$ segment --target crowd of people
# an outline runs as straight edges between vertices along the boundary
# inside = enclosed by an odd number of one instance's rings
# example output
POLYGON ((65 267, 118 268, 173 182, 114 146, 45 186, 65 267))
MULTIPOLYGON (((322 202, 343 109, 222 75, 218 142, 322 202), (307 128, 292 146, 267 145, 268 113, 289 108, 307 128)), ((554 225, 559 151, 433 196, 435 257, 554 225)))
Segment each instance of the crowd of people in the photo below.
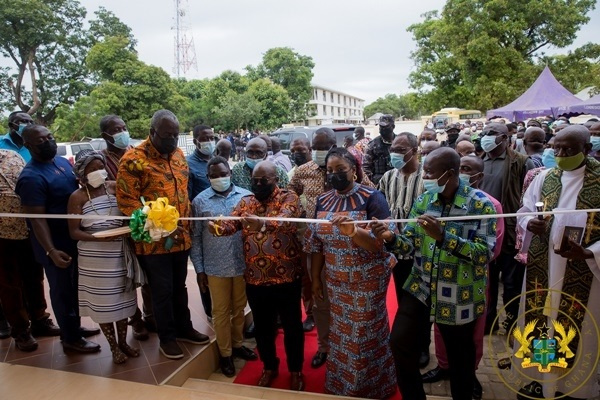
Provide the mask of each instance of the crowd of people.
MULTIPOLYGON (((399 389, 403 399, 426 399, 423 383, 449 379, 453 400, 482 399, 482 388, 475 373, 483 355, 483 336, 501 328, 509 333, 522 323, 549 324, 553 318, 580 329, 600 316, 600 266, 600 214, 589 213, 587 235, 560 248, 555 241, 558 217, 495 217, 499 214, 538 211, 540 200, 545 209, 600 209, 597 187, 600 176, 600 123, 593 119, 582 125, 570 124, 567 118, 510 123, 500 120, 446 126, 444 138, 427 126, 419 135, 395 132, 394 117, 386 114, 379 119, 379 137, 369 140, 361 126, 338 147, 334 130, 321 126, 311 138, 296 138, 290 145, 290 157, 283 153, 278 138, 250 133, 220 140, 210 126, 200 125, 193 129, 195 151, 186 158, 177 146, 180 125, 172 111, 158 110, 152 117, 147 140, 132 148, 125 122, 115 114, 102 118, 99 129, 108 147, 101 152, 81 151, 73 164, 56 155, 57 147, 51 132, 20 111, 9 115, 9 133, 0 138, 0 212, 74 215, 70 218, 0 218, 0 296, 5 330, 21 351, 36 351, 36 336, 59 335, 66 351, 97 352, 101 347, 86 338, 103 331, 116 364, 140 355, 126 340, 129 324, 136 339, 147 340, 150 331, 157 331, 163 356, 174 359, 184 357, 178 341, 205 345, 210 339, 192 327, 186 284, 188 257, 195 270, 204 308, 213 325, 223 374, 235 376, 234 356, 264 363, 258 386, 270 386, 280 370, 275 344, 278 325, 282 326, 291 390, 304 390, 304 332, 317 328, 318 348, 311 361, 312 369, 326 365, 325 393, 370 398, 389 398, 399 389), (123 219, 158 197, 166 197, 182 217, 210 217, 200 221, 180 220, 171 234, 153 241, 133 241, 128 233, 106 237, 97 233, 123 225, 123 219), (243 345, 245 304, 251 305, 258 354, 243 345), (574 296, 586 309, 570 307, 559 295, 530 297, 530 293, 550 289, 562 290, 563 296, 574 296), (390 328, 386 300, 390 279, 394 280, 398 308, 390 328), (50 299, 58 327, 49 317, 43 291, 43 271, 50 287, 50 299), (428 364, 432 328, 438 365, 423 374, 419 371, 428 364), (82 329, 79 316, 89 316, 101 330, 82 329), (502 279, 505 315, 498 315, 499 280, 502 279), (138 309, 137 288, 143 297, 143 309, 138 309), (410 219, 403 225, 389 220, 410 219), (439 217, 457 217, 443 223, 439 217)), ((573 390, 558 378, 550 383, 545 375, 520 387, 518 397, 585 399, 599 394, 593 378, 573 390)), ((598 341, 573 341, 570 351, 598 354, 598 341)), ((569 366, 593 374, 594 366, 578 357, 569 366)), ((502 366, 512 367, 510 358, 502 366)))

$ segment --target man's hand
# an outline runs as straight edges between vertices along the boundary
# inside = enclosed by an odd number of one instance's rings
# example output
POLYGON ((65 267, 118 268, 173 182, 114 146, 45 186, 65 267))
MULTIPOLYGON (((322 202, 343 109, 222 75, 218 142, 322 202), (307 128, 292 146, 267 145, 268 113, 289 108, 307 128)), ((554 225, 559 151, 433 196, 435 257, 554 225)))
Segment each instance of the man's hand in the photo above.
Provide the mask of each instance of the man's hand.
POLYGON ((72 258, 66 253, 62 251, 55 249, 49 253, 50 260, 51 259, 54 264, 55 265, 60 268, 66 268, 71 264, 72 258))
POLYGON ((183 227, 178 225, 176 229, 168 236, 174 241, 174 245, 175 244, 183 243, 184 239, 184 234, 183 236, 184 231, 183 227))
POLYGON ((533 233, 533 234, 541 236, 545 234, 546 232, 547 221, 544 219, 533 218, 531 219, 530 219, 527 225, 527 230, 533 233))
POLYGON ((561 252, 555 249, 554 252, 562 257, 573 260, 584 260, 594 258, 593 252, 583 247, 575 241, 570 240, 569 243, 571 247, 567 250, 561 252))
POLYGON ((344 222, 350 222, 355 221, 351 218, 346 216, 334 216, 330 221, 333 225, 337 227, 342 235, 347 236, 351 235, 354 231, 355 229, 359 229, 353 224, 344 224, 344 222))
POLYGON ((444 236, 444 230, 441 224, 438 220, 433 217, 429 215, 422 215, 417 218, 417 222, 424 230, 426 234, 434 239, 439 242, 443 240, 444 236))
POLYGON ((322 284, 321 279, 316 279, 318 280, 313 280, 312 285, 312 292, 315 299, 323 300, 324 299, 323 292, 323 288, 322 284))
POLYGON ((206 292, 208 285, 208 281, 206 273, 202 272, 198 273, 197 274, 197 281, 199 288, 202 293, 206 293, 206 292))
POLYGON ((374 222, 371 222, 370 225, 371 230, 377 239, 382 240, 388 243, 392 241, 395 237, 395 234, 389 229, 388 224, 384 221, 377 220, 376 218, 373 218, 374 222))
POLYGON ((246 230, 253 231, 260 231, 263 225, 263 222, 254 215, 247 215, 242 218, 241 223, 242 221, 242 225, 246 230))

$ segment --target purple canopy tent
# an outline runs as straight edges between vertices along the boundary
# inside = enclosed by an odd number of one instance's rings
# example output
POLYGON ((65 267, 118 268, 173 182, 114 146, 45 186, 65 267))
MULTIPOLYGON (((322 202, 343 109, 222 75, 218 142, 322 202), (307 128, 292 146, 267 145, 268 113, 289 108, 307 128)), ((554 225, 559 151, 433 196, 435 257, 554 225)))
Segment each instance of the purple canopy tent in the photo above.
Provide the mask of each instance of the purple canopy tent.
POLYGON ((553 111, 556 116, 565 116, 568 118, 579 115, 585 114, 589 114, 597 116, 600 116, 600 94, 594 96, 589 99, 574 105, 569 106, 553 107, 553 111))
POLYGON ((512 121, 523 120, 548 115, 553 115, 552 107, 564 107, 581 103, 581 100, 575 96, 562 86, 556 79, 548 67, 545 67, 541 74, 529 89, 518 98, 506 106, 493 110, 489 110, 486 114, 487 118, 499 117, 508 119, 512 121))

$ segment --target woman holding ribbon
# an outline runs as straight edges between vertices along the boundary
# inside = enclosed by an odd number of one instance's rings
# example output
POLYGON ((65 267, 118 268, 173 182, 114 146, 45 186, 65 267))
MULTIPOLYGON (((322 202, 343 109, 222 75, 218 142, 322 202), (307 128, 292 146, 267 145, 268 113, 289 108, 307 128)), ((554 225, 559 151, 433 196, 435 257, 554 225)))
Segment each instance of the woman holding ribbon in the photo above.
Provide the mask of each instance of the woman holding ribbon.
POLYGON ((96 216, 107 216, 107 219, 69 219, 70 236, 78 241, 79 289, 79 308, 81 316, 89 316, 95 322, 99 324, 110 346, 114 362, 119 365, 131 357, 138 357, 140 351, 129 346, 126 341, 127 331, 127 319, 135 313, 137 306, 136 290, 128 276, 124 253, 128 244, 123 237, 103 239, 96 238, 92 233, 106 230, 122 226, 123 221, 109 217, 122 215, 117 205, 115 194, 116 186, 115 181, 107 181, 106 163, 103 155, 93 151, 81 151, 77 156, 73 171, 79 180, 81 187, 70 196, 67 213, 96 216), (116 336, 114 324, 116 322, 116 336))
POLYGON ((330 150, 326 158, 327 180, 334 189, 324 193, 317 200, 315 218, 330 220, 331 224, 312 223, 308 226, 304 251, 311 254, 313 287, 313 295, 323 298, 322 271, 325 267, 325 276, 331 307, 330 353, 328 358, 325 388, 326 392, 339 395, 382 399, 394 395, 396 388, 394 363, 388 343, 390 333, 386 305, 386 295, 392 268, 397 260, 386 250, 382 241, 375 238, 365 224, 347 223, 356 220, 386 219, 390 216, 389 207, 382 193, 359 183, 361 172, 356 159, 345 149, 335 148, 330 150))

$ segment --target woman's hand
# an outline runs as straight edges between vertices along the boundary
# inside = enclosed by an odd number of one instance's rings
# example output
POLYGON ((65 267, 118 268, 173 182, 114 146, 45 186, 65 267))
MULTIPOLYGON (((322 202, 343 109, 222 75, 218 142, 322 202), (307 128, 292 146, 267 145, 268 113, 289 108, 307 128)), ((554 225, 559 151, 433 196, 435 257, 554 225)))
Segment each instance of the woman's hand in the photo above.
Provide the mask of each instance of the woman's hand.
POLYGON ((354 220, 347 216, 334 216, 330 221, 333 225, 337 227, 342 235, 349 236, 355 232, 358 228, 355 224, 343 223, 346 222, 353 222, 354 220))

